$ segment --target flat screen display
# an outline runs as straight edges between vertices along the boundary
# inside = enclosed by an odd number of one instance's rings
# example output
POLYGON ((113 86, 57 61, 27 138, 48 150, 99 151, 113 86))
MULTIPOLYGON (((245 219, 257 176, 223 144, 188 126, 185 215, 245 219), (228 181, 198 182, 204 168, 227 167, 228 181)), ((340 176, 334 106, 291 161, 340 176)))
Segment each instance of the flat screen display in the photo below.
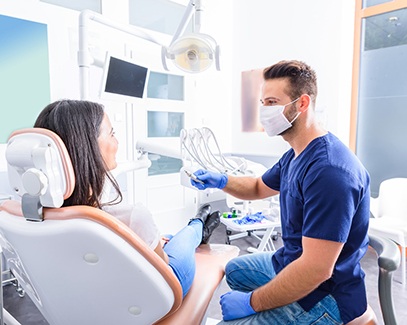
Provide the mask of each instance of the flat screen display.
MULTIPOLYGON (((146 86, 148 74, 148 69, 144 67, 127 60, 107 55, 107 56, 104 68, 103 80, 102 85, 101 98, 109 97, 109 94, 125 96, 128 98, 143 98, 146 86)), ((119 97, 111 99, 120 99, 119 97)), ((122 100, 125 100, 124 96, 122 100)))

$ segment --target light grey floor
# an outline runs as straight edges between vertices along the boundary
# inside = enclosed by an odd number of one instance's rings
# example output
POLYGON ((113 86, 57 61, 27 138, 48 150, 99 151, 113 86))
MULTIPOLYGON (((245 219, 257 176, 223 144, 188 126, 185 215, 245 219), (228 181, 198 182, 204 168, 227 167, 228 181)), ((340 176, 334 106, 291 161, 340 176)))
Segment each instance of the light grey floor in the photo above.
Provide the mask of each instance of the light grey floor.
MULTIPOLYGON (((49 323, 46 322, 28 297, 20 298, 17 294, 13 286, 4 286, 4 300, 5 308, 19 321, 24 325, 46 325, 49 323)), ((369 305, 370 303, 377 316, 380 324, 384 324, 380 309, 377 287, 378 275, 378 269, 376 255, 370 247, 362 262, 362 266, 366 273, 366 281, 369 305)), ((407 286, 400 285, 401 273, 399 268, 394 274, 393 289, 393 295, 396 312, 399 325, 407 324, 407 286)), ((223 280, 219 288, 215 293, 208 310, 208 317, 219 320, 222 318, 219 303, 219 296, 230 290, 224 280, 223 280)), ((247 247, 256 247, 259 241, 252 237, 245 237, 231 242, 240 248, 240 254, 248 254, 247 247)), ((211 238, 210 243, 225 243, 226 239, 226 228, 221 224, 215 231, 211 238)), ((215 209, 226 209, 222 201, 214 204, 215 209)), ((280 237, 275 243, 278 248, 282 245, 280 237)), ((193 324, 181 324, 184 325, 195 325, 193 324)))

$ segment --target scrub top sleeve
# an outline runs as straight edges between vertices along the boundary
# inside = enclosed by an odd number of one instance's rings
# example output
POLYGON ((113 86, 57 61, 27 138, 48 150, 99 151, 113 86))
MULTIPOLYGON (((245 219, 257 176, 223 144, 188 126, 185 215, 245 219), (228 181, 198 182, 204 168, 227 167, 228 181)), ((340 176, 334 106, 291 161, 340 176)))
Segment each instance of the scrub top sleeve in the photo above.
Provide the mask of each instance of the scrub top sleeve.
POLYGON ((262 180, 266 186, 267 185, 270 188, 275 190, 280 191, 280 162, 277 162, 274 166, 266 171, 262 176, 262 180))

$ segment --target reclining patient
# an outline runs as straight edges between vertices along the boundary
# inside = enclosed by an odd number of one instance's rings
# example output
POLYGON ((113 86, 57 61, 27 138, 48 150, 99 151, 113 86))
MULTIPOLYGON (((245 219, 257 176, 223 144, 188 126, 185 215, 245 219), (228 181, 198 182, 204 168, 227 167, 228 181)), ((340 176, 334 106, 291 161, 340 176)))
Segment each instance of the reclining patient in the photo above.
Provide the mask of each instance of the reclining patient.
POLYGON ((192 284, 195 273, 195 249, 202 243, 207 243, 213 231, 220 224, 219 211, 211 212, 211 206, 207 204, 199 208, 196 215, 187 225, 171 238, 162 239, 149 211, 142 204, 130 205, 121 204, 122 195, 116 181, 108 172, 117 167, 116 156, 118 145, 111 123, 101 104, 87 101, 71 100, 61 100, 50 104, 42 110, 36 121, 34 127, 49 129, 58 135, 65 144, 73 164, 76 181, 74 190, 71 196, 65 201, 63 206, 84 205, 102 209, 126 224, 170 266, 181 283, 184 298, 192 284), (117 198, 108 203, 100 202, 105 180, 110 181, 117 192, 117 198))

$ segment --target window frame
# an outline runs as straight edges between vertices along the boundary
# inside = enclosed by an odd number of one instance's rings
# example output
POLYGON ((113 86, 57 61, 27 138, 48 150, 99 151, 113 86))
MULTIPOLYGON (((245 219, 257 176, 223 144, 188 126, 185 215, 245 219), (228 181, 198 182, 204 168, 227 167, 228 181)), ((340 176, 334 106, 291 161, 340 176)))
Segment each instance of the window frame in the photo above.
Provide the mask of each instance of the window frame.
POLYGON ((352 151, 356 153, 357 125, 359 93, 359 79, 360 67, 361 45, 362 19, 393 11, 407 8, 407 0, 395 0, 385 3, 369 7, 363 8, 363 0, 356 0, 355 15, 354 49, 352 75, 352 83, 351 106, 350 129, 349 146, 352 151))

